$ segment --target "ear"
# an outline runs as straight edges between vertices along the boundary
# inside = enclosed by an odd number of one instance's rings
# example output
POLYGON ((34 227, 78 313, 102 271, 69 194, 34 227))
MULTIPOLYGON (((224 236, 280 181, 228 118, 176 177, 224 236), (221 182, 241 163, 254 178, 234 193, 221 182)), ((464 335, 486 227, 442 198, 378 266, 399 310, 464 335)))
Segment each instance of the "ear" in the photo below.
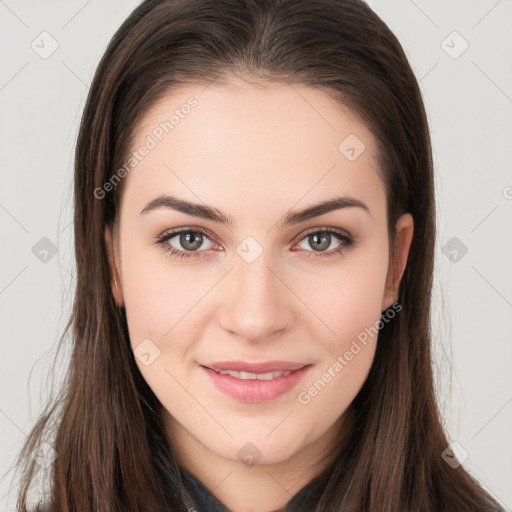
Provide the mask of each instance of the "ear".
POLYGON ((401 216, 397 222, 396 226, 395 245, 395 250, 389 262, 385 288, 382 304, 382 312, 398 300, 399 288, 402 276, 405 269, 413 234, 414 226, 413 217, 408 213, 401 216))
POLYGON ((105 230, 105 241, 108 255, 111 280, 111 287, 114 298, 119 307, 122 307, 124 303, 123 295, 121 285, 121 280, 116 263, 119 259, 117 256, 117 248, 113 239, 113 233, 108 225, 105 230))

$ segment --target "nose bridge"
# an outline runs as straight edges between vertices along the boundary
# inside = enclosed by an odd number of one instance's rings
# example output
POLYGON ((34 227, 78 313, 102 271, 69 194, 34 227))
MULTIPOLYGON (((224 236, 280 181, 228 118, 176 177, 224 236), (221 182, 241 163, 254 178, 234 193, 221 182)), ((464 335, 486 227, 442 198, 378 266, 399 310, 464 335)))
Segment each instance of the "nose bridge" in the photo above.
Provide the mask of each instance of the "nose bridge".
POLYGON ((234 267, 230 275, 231 285, 223 303, 224 311, 222 325, 225 329, 234 332, 247 339, 262 339, 288 326, 291 319, 288 293, 284 286, 274 274, 270 251, 262 251, 260 255, 252 261, 238 254, 234 254, 234 267))

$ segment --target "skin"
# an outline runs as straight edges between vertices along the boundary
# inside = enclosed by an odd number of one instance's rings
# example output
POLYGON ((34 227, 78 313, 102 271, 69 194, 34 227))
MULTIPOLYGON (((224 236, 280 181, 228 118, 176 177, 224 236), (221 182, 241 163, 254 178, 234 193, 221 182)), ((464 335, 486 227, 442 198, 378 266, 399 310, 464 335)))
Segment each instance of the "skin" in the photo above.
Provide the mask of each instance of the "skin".
MULTIPOLYGON (((375 354, 375 337, 306 405, 298 402, 298 393, 309 389, 365 329, 376 324, 382 311, 395 302, 413 234, 413 218, 407 213, 397 221, 396 258, 390 259, 384 185, 379 174, 375 138, 353 113, 319 90, 305 86, 281 84, 257 85, 234 77, 228 86, 182 85, 147 112, 135 131, 133 150, 142 146, 150 132, 193 95, 199 104, 126 176, 120 209, 113 232, 105 230, 112 277, 112 292, 118 304, 125 306, 132 348, 149 338, 161 353, 148 367, 136 358, 140 371, 163 406, 162 419, 180 464, 202 481, 229 508, 236 511, 266 511, 281 508, 337 455, 333 447, 344 431, 345 412, 366 379, 375 354), (226 360, 264 361, 283 360, 314 364, 306 378, 293 391, 263 404, 245 404, 223 394, 210 383, 198 364, 226 360), (236 220, 231 227, 166 208, 140 214, 146 204, 161 194, 171 194, 192 202, 209 205, 236 220), (213 236, 203 238, 199 256, 185 260, 171 256, 154 238, 171 230, 184 227, 203 228, 213 236), (339 209, 284 229, 276 225, 285 215, 337 196, 349 196, 365 203, 369 211, 356 207, 339 209), (357 243, 350 248, 331 235, 329 248, 317 251, 308 231, 337 228, 349 233, 357 243), (355 161, 349 161, 337 146, 350 134, 355 134, 367 147, 355 161), (252 236, 264 251, 253 263, 246 262, 235 250, 247 236, 252 236), (256 465, 247 466, 236 455, 250 441, 261 453, 256 465)), ((185 251, 178 235, 166 243, 185 251)))

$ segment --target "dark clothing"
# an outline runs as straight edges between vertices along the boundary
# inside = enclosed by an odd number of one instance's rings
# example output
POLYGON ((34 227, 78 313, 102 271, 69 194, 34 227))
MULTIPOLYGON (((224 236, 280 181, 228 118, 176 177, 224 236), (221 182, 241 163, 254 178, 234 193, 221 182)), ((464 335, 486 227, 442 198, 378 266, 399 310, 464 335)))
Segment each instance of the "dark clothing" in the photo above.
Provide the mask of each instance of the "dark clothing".
MULTIPOLYGON (((180 467, 180 471, 183 482, 189 493, 194 503, 201 504, 202 508, 195 507, 198 512, 233 512, 216 498, 202 482, 185 469, 180 467)), ((315 506, 314 501, 314 497, 317 493, 319 482, 319 478, 317 477, 303 487, 294 495, 290 499, 286 507, 267 512, 287 512, 288 506, 294 504, 301 505, 301 510, 306 511, 314 510, 315 506)))

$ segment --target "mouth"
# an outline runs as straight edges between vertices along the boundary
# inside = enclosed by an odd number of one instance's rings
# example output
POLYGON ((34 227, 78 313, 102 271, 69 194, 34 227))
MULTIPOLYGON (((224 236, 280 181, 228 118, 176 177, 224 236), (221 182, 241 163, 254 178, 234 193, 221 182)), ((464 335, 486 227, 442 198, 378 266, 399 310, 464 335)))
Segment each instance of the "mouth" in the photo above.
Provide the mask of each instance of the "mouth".
POLYGON ((266 381, 285 376, 290 374, 292 370, 286 371, 274 371, 263 373, 254 373, 242 371, 230 370, 223 370, 215 372, 221 375, 230 375, 235 378, 243 380, 266 380, 266 381))
POLYGON ((238 361, 208 363, 200 366, 207 375, 216 388, 228 396, 238 401, 248 403, 259 403, 269 401, 285 394, 295 388, 312 366, 311 364, 280 361, 274 361, 258 363, 249 363, 238 361))
POLYGON ((295 371, 308 365, 308 363, 304 363, 287 361, 271 361, 251 363, 243 361, 225 361, 221 362, 215 362, 205 363, 204 366, 218 372, 227 371, 234 371, 247 373, 260 374, 275 372, 295 371))

